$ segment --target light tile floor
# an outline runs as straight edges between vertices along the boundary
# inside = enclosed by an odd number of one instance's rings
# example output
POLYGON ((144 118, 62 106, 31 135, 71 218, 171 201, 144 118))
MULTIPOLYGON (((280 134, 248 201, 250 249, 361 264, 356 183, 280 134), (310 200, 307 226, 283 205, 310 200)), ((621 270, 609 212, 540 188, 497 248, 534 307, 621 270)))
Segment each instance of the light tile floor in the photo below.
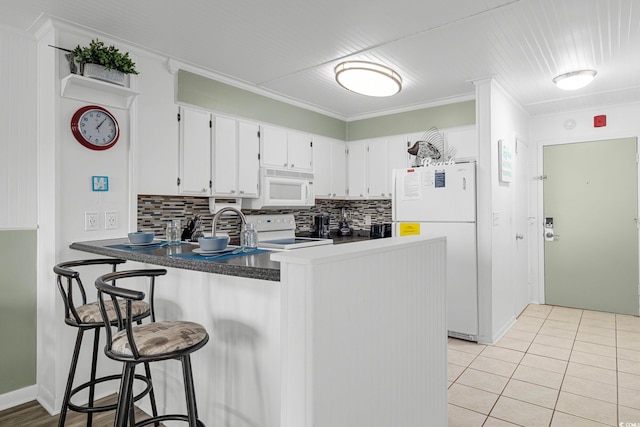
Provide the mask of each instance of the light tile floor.
POLYGON ((640 426, 640 317, 544 305, 529 305, 506 335, 493 347, 450 338, 448 343, 449 415, 449 427, 505 427, 509 426, 554 427, 640 426))

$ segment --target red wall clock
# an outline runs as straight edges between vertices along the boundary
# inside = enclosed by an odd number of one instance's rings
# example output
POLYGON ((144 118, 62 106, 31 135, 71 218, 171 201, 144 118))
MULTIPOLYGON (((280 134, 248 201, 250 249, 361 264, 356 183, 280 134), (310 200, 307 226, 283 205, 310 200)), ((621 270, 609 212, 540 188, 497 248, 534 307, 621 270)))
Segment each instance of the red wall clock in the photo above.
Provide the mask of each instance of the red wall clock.
POLYGON ((114 146, 118 140, 119 136, 119 126, 117 121, 113 115, 103 107, 93 105, 80 108, 74 114, 71 120, 71 129, 72 133, 78 142, 89 149, 96 150, 105 150, 114 146))

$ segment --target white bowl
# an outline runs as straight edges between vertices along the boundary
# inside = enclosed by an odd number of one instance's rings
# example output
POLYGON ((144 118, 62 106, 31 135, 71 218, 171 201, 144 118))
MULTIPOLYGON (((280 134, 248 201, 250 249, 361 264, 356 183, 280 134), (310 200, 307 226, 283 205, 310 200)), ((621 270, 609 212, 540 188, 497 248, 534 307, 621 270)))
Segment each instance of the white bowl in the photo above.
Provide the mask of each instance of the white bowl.
POLYGON ((203 251, 211 251, 222 250, 226 248, 229 242, 229 236, 206 236, 204 237, 200 237, 198 240, 200 247, 203 251))
POLYGON ((136 244, 151 243, 155 237, 155 233, 153 232, 131 232, 133 233, 128 233, 128 237, 130 242, 134 244, 136 244))

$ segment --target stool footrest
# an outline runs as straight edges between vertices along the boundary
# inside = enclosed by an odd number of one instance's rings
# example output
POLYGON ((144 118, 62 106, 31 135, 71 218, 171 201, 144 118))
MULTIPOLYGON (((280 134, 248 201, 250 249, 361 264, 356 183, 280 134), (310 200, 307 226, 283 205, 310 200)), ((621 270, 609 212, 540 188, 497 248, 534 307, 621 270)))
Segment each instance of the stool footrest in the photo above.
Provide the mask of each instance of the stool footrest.
MULTIPOLYGON (((77 405, 71 402, 72 397, 77 393, 89 387, 93 384, 94 385, 109 381, 120 381, 123 377, 119 374, 115 374, 113 375, 97 378, 93 381, 86 382, 73 389, 70 394, 68 406, 69 410, 81 413, 93 413, 109 411, 117 409, 117 403, 107 405, 95 406, 89 407, 85 405, 77 405)), ((150 392, 152 388, 152 384, 148 377, 141 374, 135 374, 135 379, 142 381, 147 385, 144 390, 134 397, 134 402, 139 400, 150 392)))
MULTIPOLYGON (((187 415, 175 414, 164 415, 155 417, 140 421, 141 422, 136 422, 134 427, 140 427, 148 425, 154 423, 172 420, 179 421, 184 421, 188 422, 189 420, 187 415)), ((204 423, 200 420, 196 420, 197 426, 202 427, 206 427, 204 423)))

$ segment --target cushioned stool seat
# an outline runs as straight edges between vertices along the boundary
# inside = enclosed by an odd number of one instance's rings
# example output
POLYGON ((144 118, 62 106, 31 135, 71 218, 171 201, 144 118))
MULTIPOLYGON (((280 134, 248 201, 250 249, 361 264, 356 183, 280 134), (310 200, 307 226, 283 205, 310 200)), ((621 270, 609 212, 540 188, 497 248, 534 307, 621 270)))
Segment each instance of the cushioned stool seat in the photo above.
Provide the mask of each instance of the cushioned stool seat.
MULTIPOLYGON (((83 305, 76 308, 78 316, 81 322, 87 324, 93 323, 98 324, 100 327, 105 326, 98 302, 83 305)), ((136 318, 150 315, 150 305, 143 301, 136 301, 132 307, 132 315, 136 318)), ((117 321, 117 316, 112 302, 107 302, 106 307, 106 311, 110 322, 114 322, 117 321)), ((125 309, 125 303, 121 302, 120 307, 121 311, 125 309)))

